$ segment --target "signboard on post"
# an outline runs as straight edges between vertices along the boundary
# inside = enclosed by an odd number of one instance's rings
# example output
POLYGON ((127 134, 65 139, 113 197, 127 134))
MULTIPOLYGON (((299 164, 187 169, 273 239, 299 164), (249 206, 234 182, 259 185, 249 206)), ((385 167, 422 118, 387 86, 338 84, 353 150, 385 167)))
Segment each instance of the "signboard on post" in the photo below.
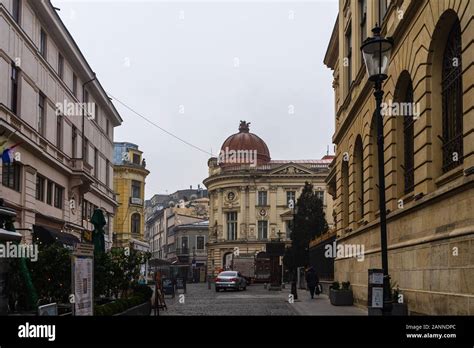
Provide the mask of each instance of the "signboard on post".
POLYGON ((93 316, 93 262, 94 248, 92 244, 77 243, 72 258, 72 277, 73 307, 74 316, 93 316))
POLYGON ((383 286, 384 274, 382 269, 368 269, 368 306, 374 308, 383 308, 383 286))

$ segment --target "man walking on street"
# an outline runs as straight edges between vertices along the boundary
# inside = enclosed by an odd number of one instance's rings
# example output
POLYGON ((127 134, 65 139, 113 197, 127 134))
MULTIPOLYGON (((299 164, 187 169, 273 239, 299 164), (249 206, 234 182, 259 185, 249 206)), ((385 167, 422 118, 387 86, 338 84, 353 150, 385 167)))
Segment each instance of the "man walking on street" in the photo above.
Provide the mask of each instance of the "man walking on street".
POLYGON ((312 266, 310 266, 306 271, 306 279, 307 285, 309 289, 311 297, 313 300, 316 287, 319 282, 318 276, 317 276, 316 272, 312 266))

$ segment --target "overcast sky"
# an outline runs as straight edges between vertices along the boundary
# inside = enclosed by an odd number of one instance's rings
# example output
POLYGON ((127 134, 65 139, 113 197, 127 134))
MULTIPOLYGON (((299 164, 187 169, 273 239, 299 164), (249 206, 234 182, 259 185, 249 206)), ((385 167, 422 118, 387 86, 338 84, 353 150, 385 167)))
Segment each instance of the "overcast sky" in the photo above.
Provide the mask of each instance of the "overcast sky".
MULTIPOLYGON (((268 145, 272 159, 318 159, 325 155, 329 144, 332 153, 331 137, 334 131, 334 112, 332 82, 332 72, 322 63, 337 14, 338 0, 300 2, 296 1, 193 1, 53 0, 53 4, 61 9, 59 13, 106 91, 158 125, 202 149, 217 154, 223 142, 229 135, 237 132, 240 119, 251 122, 250 131, 260 136, 268 145)), ((121 127, 115 129, 115 141, 135 142, 144 153, 150 173, 146 182, 146 199, 157 193, 171 193, 178 189, 196 187, 207 175, 207 161, 210 155, 188 146, 148 123, 118 103, 114 102, 124 121, 121 127)))

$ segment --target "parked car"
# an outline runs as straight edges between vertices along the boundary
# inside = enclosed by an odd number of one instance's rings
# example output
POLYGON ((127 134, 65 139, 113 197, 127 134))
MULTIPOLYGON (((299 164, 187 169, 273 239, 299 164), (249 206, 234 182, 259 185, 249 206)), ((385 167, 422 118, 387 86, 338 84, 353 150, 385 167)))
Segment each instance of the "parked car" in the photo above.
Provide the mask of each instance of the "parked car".
POLYGON ((240 272, 234 271, 226 271, 219 273, 215 280, 215 289, 217 293, 222 289, 229 289, 242 290, 246 290, 247 283, 246 279, 242 276, 240 272))

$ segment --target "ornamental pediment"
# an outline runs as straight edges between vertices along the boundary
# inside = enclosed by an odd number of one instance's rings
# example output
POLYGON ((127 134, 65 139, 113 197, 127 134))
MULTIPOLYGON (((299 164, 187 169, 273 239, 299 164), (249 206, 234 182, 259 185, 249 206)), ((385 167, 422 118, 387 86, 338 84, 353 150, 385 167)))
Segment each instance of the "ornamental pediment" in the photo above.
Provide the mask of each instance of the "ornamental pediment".
POLYGON ((293 175, 299 175, 303 174, 308 175, 314 174, 314 173, 302 166, 295 164, 288 164, 280 167, 276 169, 270 173, 271 175, 275 174, 276 175, 286 175, 284 174, 293 175))

